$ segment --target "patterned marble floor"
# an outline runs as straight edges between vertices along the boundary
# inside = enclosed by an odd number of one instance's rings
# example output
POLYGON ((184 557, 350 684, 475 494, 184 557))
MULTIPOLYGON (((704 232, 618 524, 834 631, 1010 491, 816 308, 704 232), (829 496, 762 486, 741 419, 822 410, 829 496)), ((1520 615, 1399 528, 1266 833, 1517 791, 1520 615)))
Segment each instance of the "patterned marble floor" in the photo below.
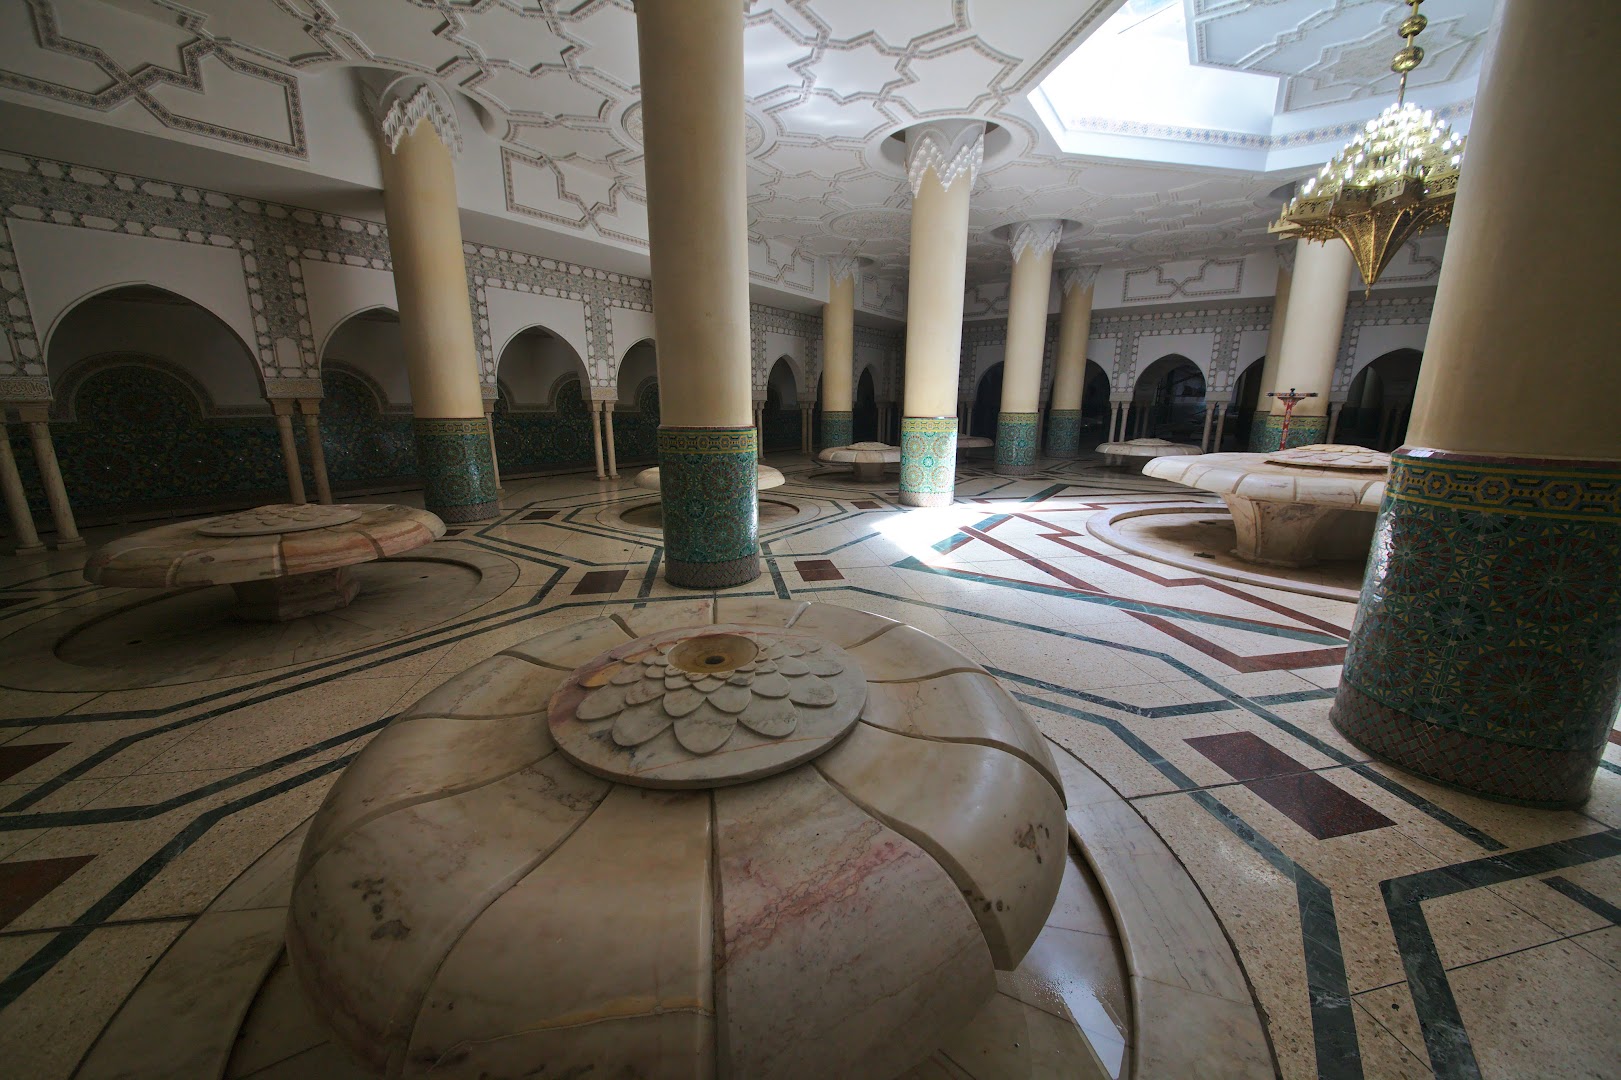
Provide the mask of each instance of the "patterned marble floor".
MULTIPOLYGON (((789 478, 762 533, 765 575, 729 593, 846 604, 907 622, 943 639, 1001 677, 1060 752, 1074 833, 1118 925, 1078 925, 1110 958, 1120 936, 1131 986, 1091 985, 1051 1006, 1083 1029, 1108 1076, 1599 1077, 1618 1075, 1613 1024, 1621 999, 1621 745, 1610 746, 1591 801, 1580 813, 1517 810, 1440 788, 1366 759, 1327 724, 1353 605, 1200 576, 1124 553, 1087 535, 1086 516, 1126 505, 1199 501, 1186 490, 1079 461, 1014 481, 965 467, 952 507, 900 513, 892 485, 869 488, 799 457, 770 458, 789 478), (1192 1071, 1166 1064, 1179 1032, 1201 1023, 1212 1033, 1192 1071), (1245 1042, 1257 1011, 1265 1034, 1245 1042)), ((659 539, 632 510, 648 501, 626 476, 618 485, 577 475, 508 482, 498 522, 451 529, 420 563, 384 571, 351 610, 230 637, 204 593, 160 600, 82 583, 82 552, 0 560, 0 1073, 28 1078, 94 1074, 97 1039, 159 961, 242 874, 299 830, 340 770, 391 717, 456 673, 516 642, 578 619, 691 596, 661 581, 659 539)), ((303 1042, 291 1058, 250 1022, 229 1075, 344 1076, 331 1048, 303 1042)), ((920 1076, 1029 1076, 967 1045, 920 1076)), ((284 969, 272 970, 260 1000, 290 1001, 284 969)), ((90 531, 92 547, 120 530, 90 531)))

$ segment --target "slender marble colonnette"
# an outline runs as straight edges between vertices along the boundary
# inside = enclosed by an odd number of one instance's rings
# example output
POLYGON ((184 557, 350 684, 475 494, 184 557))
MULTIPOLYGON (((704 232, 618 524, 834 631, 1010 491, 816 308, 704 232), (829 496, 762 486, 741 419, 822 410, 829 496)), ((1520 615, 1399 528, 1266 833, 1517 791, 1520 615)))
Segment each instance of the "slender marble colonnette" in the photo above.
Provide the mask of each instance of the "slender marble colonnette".
POLYGON ((1395 455, 1332 719, 1346 738, 1394 763, 1451 784, 1500 798, 1549 807, 1575 806, 1585 801, 1621 696, 1621 463, 1504 458, 1408 447, 1395 455))
POLYGON ((657 433, 666 556, 666 579, 673 585, 692 588, 716 588, 743 584, 759 577, 757 484, 758 480, 757 433, 753 427, 725 428, 661 427, 657 433))
POLYGON ((490 519, 498 513, 495 467, 487 423, 484 419, 439 419, 417 417, 413 422, 419 473, 424 483, 424 504, 426 509, 448 522, 463 522, 490 519))
POLYGON ((823 447, 838 447, 850 445, 853 441, 853 413, 849 411, 834 411, 824 410, 822 414, 821 439, 823 447))
POLYGON ((955 416, 935 417, 903 417, 901 428, 901 467, 899 489, 907 506, 941 506, 951 504, 954 494, 956 445, 959 423, 955 416))
POLYGON ((996 471, 1003 474, 1022 475, 1036 471, 1038 414, 1034 412, 1001 412, 998 416, 998 428, 996 440, 996 471))
POLYGON ((1080 457, 1080 428, 1082 415, 1081 410, 1053 409, 1048 413, 1047 434, 1047 453, 1052 457, 1073 459, 1080 457))

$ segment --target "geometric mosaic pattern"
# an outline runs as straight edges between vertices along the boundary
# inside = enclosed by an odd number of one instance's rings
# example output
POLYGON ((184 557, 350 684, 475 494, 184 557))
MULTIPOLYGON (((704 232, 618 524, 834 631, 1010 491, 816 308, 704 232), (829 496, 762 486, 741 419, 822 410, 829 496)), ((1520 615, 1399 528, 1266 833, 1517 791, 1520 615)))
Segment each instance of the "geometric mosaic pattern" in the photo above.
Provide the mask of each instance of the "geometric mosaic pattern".
MULTIPOLYGON (((1249 452, 1258 453, 1272 452, 1285 448, 1281 445, 1284 417, 1282 413, 1257 413, 1251 427, 1249 452)), ((1288 437, 1288 448, 1322 443, 1326 441, 1328 418, 1321 416, 1297 416, 1290 418, 1288 437)))
POLYGON ((757 438, 755 428, 665 427, 659 429, 660 492, 663 506, 663 527, 667 567, 671 582, 694 588, 722 587, 747 582, 759 576, 757 476, 758 470, 757 438))
POLYGON ((1347 736, 1405 766, 1498 797, 1552 805, 1574 805, 1585 798, 1621 700, 1621 472, 1609 463, 1513 462, 1425 450, 1395 455, 1346 663, 1344 687, 1333 718, 1347 736))
POLYGON ((1000 412, 998 416, 995 459, 998 472, 1015 475, 1034 471, 1037 451, 1038 413, 1000 412))

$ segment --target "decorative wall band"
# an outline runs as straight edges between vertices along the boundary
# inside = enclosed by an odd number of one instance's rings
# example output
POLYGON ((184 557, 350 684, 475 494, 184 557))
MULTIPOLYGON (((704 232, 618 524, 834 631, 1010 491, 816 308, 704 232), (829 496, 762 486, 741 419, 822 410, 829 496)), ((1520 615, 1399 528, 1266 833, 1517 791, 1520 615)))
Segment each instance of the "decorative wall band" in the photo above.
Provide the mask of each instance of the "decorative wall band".
POLYGON ((472 521, 496 516, 498 500, 487 422, 482 416, 476 419, 454 418, 414 418, 413 423, 419 474, 424 483, 424 507, 449 522, 472 521))
POLYGON ((1496 797, 1563 805, 1584 798, 1621 698, 1621 517, 1613 509, 1619 476, 1612 463, 1529 463, 1507 459, 1448 460, 1443 452, 1421 450, 1394 456, 1332 720, 1344 733, 1402 766, 1496 797))
POLYGON ((666 580, 677 586, 699 588, 725 587, 753 580, 759 575, 756 431, 753 427, 733 428, 660 427, 658 434, 658 456, 666 554, 666 580))
POLYGON ((1034 412, 999 412, 996 445, 996 471, 1025 473, 1033 471, 1037 454, 1037 436, 1038 414, 1034 412))
POLYGON ((947 505, 954 499, 956 446, 959 422, 955 416, 939 417, 903 417, 901 423, 901 455, 899 493, 902 505, 923 506, 947 505))
POLYGON ((1564 520, 1621 522, 1621 461, 1564 462, 1546 459, 1487 459, 1477 455, 1455 455, 1431 449, 1408 449, 1393 455, 1391 479, 1387 487, 1387 498, 1439 507, 1453 507, 1485 513, 1506 513, 1564 520))

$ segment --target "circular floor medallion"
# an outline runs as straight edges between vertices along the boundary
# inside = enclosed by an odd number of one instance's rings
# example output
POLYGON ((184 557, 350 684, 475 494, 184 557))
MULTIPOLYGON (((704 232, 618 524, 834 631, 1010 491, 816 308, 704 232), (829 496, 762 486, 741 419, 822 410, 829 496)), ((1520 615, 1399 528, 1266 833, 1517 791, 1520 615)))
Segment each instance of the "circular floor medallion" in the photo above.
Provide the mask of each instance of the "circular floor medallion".
POLYGON ((555 692, 548 707, 551 732, 561 751, 582 768, 597 775, 643 787, 714 787, 744 782, 779 773, 823 753, 846 735, 866 701, 866 680, 855 660, 837 646, 815 637, 769 628, 725 624, 666 631, 629 642, 579 667, 555 692))
POLYGON ((274 504, 220 517, 198 526, 196 530, 200 535, 218 537, 256 536, 308 531, 331 527, 355 521, 362 516, 363 510, 349 505, 295 504, 274 504))

